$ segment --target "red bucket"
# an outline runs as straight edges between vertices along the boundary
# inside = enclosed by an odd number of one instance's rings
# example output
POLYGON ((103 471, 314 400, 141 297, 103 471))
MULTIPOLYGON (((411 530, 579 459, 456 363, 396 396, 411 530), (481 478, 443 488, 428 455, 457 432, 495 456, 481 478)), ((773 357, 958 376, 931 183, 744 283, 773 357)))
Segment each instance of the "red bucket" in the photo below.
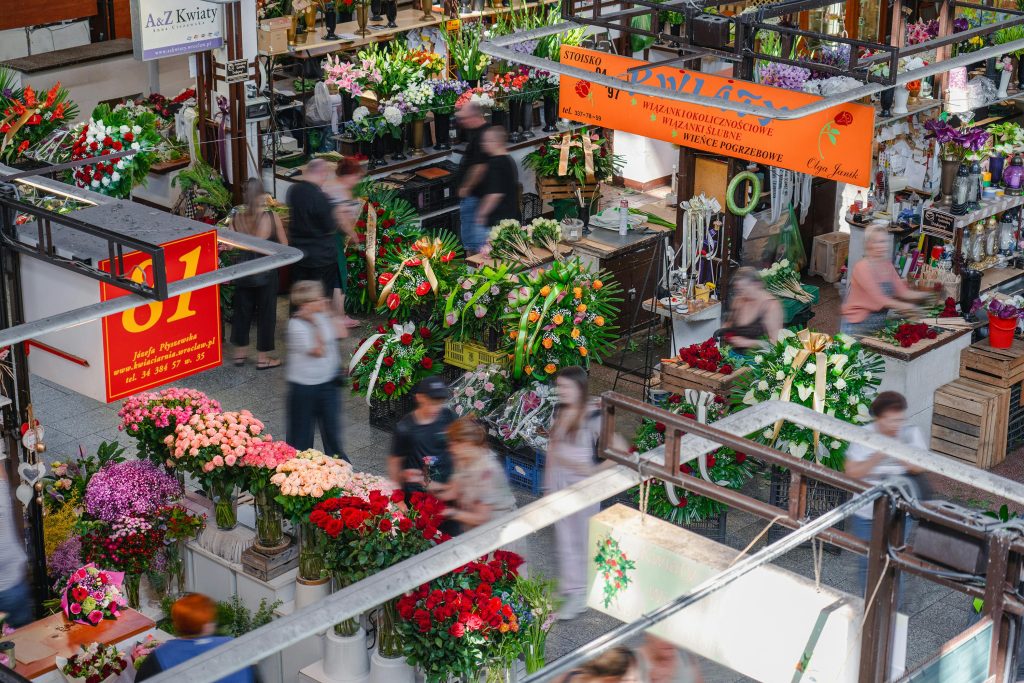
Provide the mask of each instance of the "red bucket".
POLYGON ((989 315, 989 338, 990 346, 994 348, 1009 348, 1012 344, 1017 324, 1017 318, 1002 319, 995 316, 989 315))

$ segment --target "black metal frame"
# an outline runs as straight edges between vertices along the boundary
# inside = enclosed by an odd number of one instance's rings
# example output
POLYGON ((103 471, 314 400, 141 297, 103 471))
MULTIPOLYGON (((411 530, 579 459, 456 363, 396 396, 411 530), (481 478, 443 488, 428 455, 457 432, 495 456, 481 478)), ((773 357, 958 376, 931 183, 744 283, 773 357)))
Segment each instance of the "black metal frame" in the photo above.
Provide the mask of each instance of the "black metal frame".
POLYGON ((783 17, 835 4, 833 0, 786 0, 761 7, 754 11, 726 17, 734 35, 730 50, 697 45, 694 41, 695 19, 727 3, 723 0, 629 0, 630 8, 604 14, 602 0, 566 0, 562 5, 562 18, 567 21, 618 31, 626 34, 654 38, 662 49, 678 49, 678 57, 654 63, 662 66, 700 56, 711 56, 751 66, 756 59, 807 68, 808 62, 766 54, 758 49, 755 38, 761 31, 779 34, 784 45, 790 45, 798 38, 831 44, 845 44, 851 47, 849 64, 846 68, 814 63, 815 70, 888 86, 894 85, 900 59, 920 54, 979 36, 987 36, 1001 29, 1024 24, 1024 12, 1013 9, 999 9, 960 0, 952 0, 952 7, 1009 15, 1006 19, 911 46, 906 47, 821 33, 796 27, 767 23, 767 19, 783 17), (662 31, 659 15, 663 10, 683 14, 685 30, 681 36, 662 31), (631 26, 630 19, 648 15, 652 21, 650 30, 631 26), (870 68, 882 62, 888 63, 888 75, 871 73, 870 68), (860 49, 870 50, 871 55, 861 59, 858 54, 860 49))
MULTIPOLYGON (((83 221, 71 215, 63 215, 19 201, 16 185, 12 184, 0 185, 0 214, 3 218, 0 228, 0 243, 18 252, 88 277, 154 300, 165 300, 168 296, 168 282, 165 264, 165 254, 162 246, 136 239, 83 221), (106 272, 81 261, 58 256, 52 228, 53 223, 83 234, 106 241, 111 272, 106 272), (124 265, 124 255, 134 251, 142 252, 152 259, 153 285, 132 280, 124 265), (33 217, 36 227, 37 243, 32 244, 23 240, 19 234, 18 226, 12 217, 19 214, 26 214, 33 217)), ((50 169, 40 169, 40 175, 50 169)))

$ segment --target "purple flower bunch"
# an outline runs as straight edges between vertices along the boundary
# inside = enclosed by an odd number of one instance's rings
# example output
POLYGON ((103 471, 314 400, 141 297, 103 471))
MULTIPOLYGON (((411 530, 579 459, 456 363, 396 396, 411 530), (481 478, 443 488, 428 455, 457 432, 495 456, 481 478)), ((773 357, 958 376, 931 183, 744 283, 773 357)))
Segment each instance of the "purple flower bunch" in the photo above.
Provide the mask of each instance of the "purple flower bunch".
POLYGON ((50 576, 58 583, 62 587, 67 580, 77 569, 83 565, 81 537, 77 535, 73 535, 55 548, 53 552, 47 560, 47 568, 50 576))
POLYGON ((763 85, 797 91, 802 90, 804 84, 809 78, 811 74, 809 69, 773 62, 759 64, 758 71, 759 82, 763 85))
POLYGON ((922 20, 912 23, 907 26, 907 43, 910 45, 920 44, 937 37, 939 29, 939 22, 934 19, 929 21, 922 20))
POLYGON ((538 47, 540 40, 528 40, 526 41, 518 42, 508 47, 509 50, 516 53, 526 55, 533 55, 538 47))
MULTIPOLYGON (((993 298, 988 303, 985 307, 989 316, 1005 320, 1016 319, 1021 316, 1022 310, 1015 305, 993 298)), ((980 299, 972 309, 976 310, 979 307, 980 299)))
POLYGON ((954 19, 953 26, 953 32, 956 33, 965 31, 970 28, 970 23, 966 18, 962 17, 958 17, 954 19))
POLYGON ((963 162, 971 152, 980 152, 986 145, 990 137, 989 133, 983 129, 976 127, 963 128, 952 125, 946 121, 935 119, 925 123, 925 127, 941 146, 943 158, 963 162))
MULTIPOLYGON (((845 43, 837 43, 822 46, 820 50, 812 59, 813 63, 839 68, 844 68, 848 66, 850 60, 851 46, 845 43)), ((823 79, 833 76, 834 74, 821 71, 812 71, 809 79, 823 79)))
POLYGON ((450 79, 435 79, 430 81, 434 91, 435 114, 450 115, 455 111, 455 103, 458 99, 470 86, 465 81, 450 79))
POLYGON ((131 517, 135 518, 147 516, 181 496, 182 490, 176 479, 161 468, 147 461, 136 460, 110 464, 102 468, 90 479, 85 492, 85 510, 92 518, 108 522, 115 522, 131 517))

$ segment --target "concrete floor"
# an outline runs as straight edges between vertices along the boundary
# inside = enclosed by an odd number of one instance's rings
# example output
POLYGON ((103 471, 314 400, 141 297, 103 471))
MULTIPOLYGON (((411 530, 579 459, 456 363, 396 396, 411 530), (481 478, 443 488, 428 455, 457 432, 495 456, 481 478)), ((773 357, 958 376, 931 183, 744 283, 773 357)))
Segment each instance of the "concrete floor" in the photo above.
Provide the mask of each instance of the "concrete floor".
MULTIPOLYGON (((47 460, 64 460, 76 456, 80 448, 92 453, 101 442, 119 439, 117 404, 106 405, 81 396, 39 378, 33 378, 32 391, 36 414, 46 427, 47 460)), ((234 350, 225 344, 225 365, 180 383, 207 393, 229 410, 248 409, 265 422, 270 433, 283 437, 285 424, 284 370, 257 371, 252 362, 238 369, 229 363, 234 350)), ((907 662, 912 665, 924 661, 945 642, 965 628, 971 616, 968 599, 954 592, 912 577, 907 581, 904 610, 911 615, 907 662)), ((383 474, 391 436, 369 426, 366 401, 345 391, 343 407, 345 448, 357 469, 383 474)), ((614 627, 619 622, 590 610, 574 622, 556 624, 547 642, 551 660, 578 648, 614 627)), ((854 558, 846 552, 836 555, 825 553, 821 578, 827 584, 852 592, 854 585, 854 558)), ((763 530, 765 522, 734 511, 728 515, 728 545, 740 551, 763 530)), ((547 575, 555 575, 553 539, 549 529, 529 538, 529 558, 534 568, 547 575)), ((822 302, 812 328, 832 332, 839 325, 835 309, 839 296, 834 287, 822 284, 822 302)), ((811 550, 799 548, 780 560, 778 565, 810 577, 814 576, 811 550)), ((700 666, 708 683, 750 680, 714 664, 701 661, 700 666)), ((594 367, 591 373, 592 394, 611 388, 616 375, 606 367, 594 367)), ((369 332, 369 326, 342 343, 344 359, 351 355, 355 340, 369 332)), ((756 478, 751 490, 760 497, 766 495, 767 482, 756 478)), ((638 395, 638 387, 619 384, 619 391, 638 395)), ((521 504, 534 498, 521 490, 517 493, 521 504)), ((1019 463, 1024 457, 1016 451, 1009 460, 1019 463)), ((280 321, 288 314, 282 298, 280 321)), ((764 539, 754 547, 754 551, 764 546, 764 539)))

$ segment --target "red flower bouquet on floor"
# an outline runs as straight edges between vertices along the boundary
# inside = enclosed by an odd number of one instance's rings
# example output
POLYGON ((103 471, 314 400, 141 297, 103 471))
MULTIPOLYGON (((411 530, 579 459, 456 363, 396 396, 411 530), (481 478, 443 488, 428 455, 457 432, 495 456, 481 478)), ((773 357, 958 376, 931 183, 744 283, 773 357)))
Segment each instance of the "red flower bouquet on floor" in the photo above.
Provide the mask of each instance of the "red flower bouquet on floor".
POLYGON ((938 335, 937 330, 924 323, 904 323, 892 323, 878 333, 879 338, 903 348, 908 348, 925 339, 936 339, 938 335))
POLYGON ((404 639, 407 662, 423 669, 428 683, 442 683, 452 677, 476 678, 481 667, 496 660, 506 662, 514 660, 522 650, 521 624, 531 617, 528 605, 515 593, 514 586, 523 558, 513 553, 496 550, 491 560, 485 557, 437 579, 400 598, 397 607, 399 618, 398 628, 404 639))
POLYGON ((733 367, 725 362, 717 343, 711 338, 700 344, 696 344, 679 349, 679 357, 688 365, 694 368, 728 375, 733 373, 733 367))

